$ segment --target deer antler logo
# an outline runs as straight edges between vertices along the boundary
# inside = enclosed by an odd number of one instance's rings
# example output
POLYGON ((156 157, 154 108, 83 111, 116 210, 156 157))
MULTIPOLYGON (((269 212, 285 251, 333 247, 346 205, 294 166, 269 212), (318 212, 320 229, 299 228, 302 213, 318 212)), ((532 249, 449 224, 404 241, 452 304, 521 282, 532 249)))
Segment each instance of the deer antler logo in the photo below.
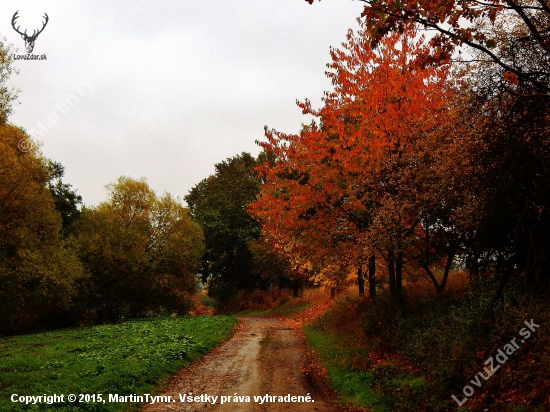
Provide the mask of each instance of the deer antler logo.
POLYGON ((48 14, 44 13, 45 22, 43 22, 43 26, 39 31, 34 30, 31 36, 27 35, 27 30, 24 32, 19 31, 19 26, 16 28, 15 26, 16 20, 19 16, 18 15, 18 11, 16 11, 12 19, 12 26, 17 33, 19 33, 25 42, 25 47, 28 54, 32 53, 36 39, 41 32, 43 31, 47 24, 49 19, 48 14))

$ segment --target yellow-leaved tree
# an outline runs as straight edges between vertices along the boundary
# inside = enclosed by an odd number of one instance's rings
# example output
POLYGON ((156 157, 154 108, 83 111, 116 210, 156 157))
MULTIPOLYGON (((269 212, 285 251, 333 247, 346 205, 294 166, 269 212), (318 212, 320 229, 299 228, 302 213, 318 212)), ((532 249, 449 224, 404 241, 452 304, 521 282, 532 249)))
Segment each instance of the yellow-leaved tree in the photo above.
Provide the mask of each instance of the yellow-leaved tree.
POLYGON ((84 209, 72 239, 76 245, 79 256, 90 275, 89 292, 84 304, 89 316, 104 320, 115 320, 121 317, 139 316, 147 312, 164 309, 185 313, 191 308, 192 302, 190 296, 195 290, 197 281, 195 275, 204 250, 202 230, 191 219, 187 209, 183 207, 180 201, 168 194, 158 197, 144 179, 137 180, 122 176, 115 183, 107 185, 108 199, 96 207, 84 209))

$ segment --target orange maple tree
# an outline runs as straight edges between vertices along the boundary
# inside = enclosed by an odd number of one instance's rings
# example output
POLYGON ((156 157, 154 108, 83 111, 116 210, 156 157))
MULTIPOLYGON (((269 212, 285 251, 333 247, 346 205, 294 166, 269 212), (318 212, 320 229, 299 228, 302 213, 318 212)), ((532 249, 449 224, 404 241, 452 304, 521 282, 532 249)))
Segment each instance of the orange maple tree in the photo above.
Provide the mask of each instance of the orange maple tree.
MULTIPOLYGON (((444 213, 456 215, 462 188, 459 184, 443 190, 449 170, 448 151, 457 147, 448 145, 460 132, 457 103, 460 99, 456 79, 452 77, 448 66, 442 65, 421 68, 416 63, 417 57, 424 51, 425 43, 413 30, 405 30, 403 34, 396 33, 382 39, 377 47, 372 46, 372 36, 364 24, 357 34, 350 30, 342 49, 331 49, 330 76, 335 90, 325 94, 323 107, 318 110, 313 109, 309 101, 298 103, 304 114, 312 115, 318 120, 304 126, 297 136, 266 129, 267 142, 260 143, 264 150, 278 158, 275 166, 265 164, 262 170, 266 180, 259 199, 251 205, 251 212, 261 221, 264 237, 274 243, 283 253, 311 261, 318 265, 320 273, 331 273, 327 280, 333 284, 341 281, 351 268, 362 267, 365 256, 378 255, 386 265, 391 295, 399 306, 404 300, 402 284, 404 261, 417 257, 418 245, 434 228, 433 224, 422 225, 426 216, 444 213)), ((430 272, 428 263, 424 266, 437 289, 442 287, 430 272)), ((457 239, 456 245, 444 251, 453 256, 459 248, 457 239)), ((442 253, 435 249, 428 238, 427 253, 442 253)), ((433 257, 423 258, 426 262, 434 262, 433 257)))

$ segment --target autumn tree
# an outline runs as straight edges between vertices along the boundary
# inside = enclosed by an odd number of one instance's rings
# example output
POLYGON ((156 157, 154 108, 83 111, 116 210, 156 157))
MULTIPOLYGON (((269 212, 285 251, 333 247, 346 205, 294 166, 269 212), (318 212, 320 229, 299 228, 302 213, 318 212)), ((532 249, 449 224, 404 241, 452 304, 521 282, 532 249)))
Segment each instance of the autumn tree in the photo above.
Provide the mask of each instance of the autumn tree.
MULTIPOLYGON (((550 177, 546 165, 550 160, 548 122, 550 115, 548 100, 538 97, 519 97, 506 92, 496 93, 489 82, 481 76, 475 80, 469 117, 479 136, 472 151, 472 162, 482 166, 478 172, 476 181, 485 194, 486 201, 482 212, 486 217, 477 230, 478 241, 469 246, 468 264, 474 277, 483 277, 488 269, 500 276, 499 296, 508 281, 513 278, 521 280, 523 290, 536 295, 541 295, 547 292, 550 286, 550 267, 545 252, 550 246, 548 235, 550 228, 550 177)), ((474 68, 484 73, 491 71, 487 66, 474 68)))
MULTIPOLYGON (((534 0, 519 2, 512 0, 492 0, 484 2, 473 0, 458 2, 442 2, 434 0, 412 0, 403 2, 391 0, 361 0, 365 5, 362 15, 366 22, 373 43, 377 43, 390 32, 402 32, 413 27, 434 31, 435 35, 430 40, 419 60, 424 64, 447 62, 458 57, 454 53, 456 49, 466 45, 468 54, 475 60, 481 60, 497 67, 500 72, 501 85, 506 86, 506 82, 521 83, 524 87, 520 94, 524 96, 539 96, 550 99, 549 79, 550 73, 548 65, 550 54, 550 7, 545 0, 534 0), (530 57, 535 57, 534 61, 544 61, 544 65, 534 64, 530 57)), ((305 0, 311 4, 315 0, 305 0)), ((512 89, 511 94, 518 93, 512 89)))
MULTIPOLYGON (((404 261, 419 258, 414 252, 421 224, 431 228, 431 224, 425 221, 427 214, 456 214, 464 188, 464 182, 445 191, 447 175, 440 170, 446 163, 437 159, 444 153, 449 155, 449 144, 461 131, 458 108, 453 104, 460 98, 447 66, 419 67, 415 62, 426 46, 422 40, 415 40, 415 32, 409 30, 402 35, 395 34, 382 40, 377 48, 373 48, 369 32, 364 27, 359 33, 350 32, 342 50, 332 50, 331 77, 336 90, 325 95, 323 108, 315 111, 308 101, 299 105, 305 113, 316 117, 320 120, 304 127, 299 135, 288 135, 274 131, 266 131, 267 142, 261 144, 267 152, 275 153, 279 160, 276 168, 265 164, 266 183, 262 188, 262 196, 252 207, 263 224, 262 231, 274 234, 287 233, 288 242, 297 242, 302 247, 293 247, 293 253, 300 249, 313 260, 323 260, 318 254, 338 256, 357 267, 374 252, 382 258, 386 265, 391 293, 397 305, 402 305, 404 299, 402 283, 404 261), (332 253, 321 252, 328 248, 332 253)), ((452 262, 458 246, 446 248, 452 262)))
POLYGON ((48 186, 51 177, 49 167, 50 161, 42 156, 35 142, 27 153, 20 150, 19 142, 24 139, 30 141, 30 137, 17 127, 5 123, 0 129, 0 333, 22 332, 38 327, 62 326, 68 322, 69 312, 74 308, 78 285, 85 277, 82 267, 71 248, 61 239, 62 219, 56 208, 55 201, 48 186))
POLYGON ((13 65, 13 49, 0 40, 0 333, 11 333, 24 332, 40 327, 62 326, 68 322, 69 313, 73 307, 78 283, 85 277, 81 264, 68 246, 60 237, 62 227, 52 194, 47 188, 51 181, 48 165, 52 163, 42 155, 37 144, 22 129, 6 123, 13 108, 12 104, 17 100, 18 91, 8 85, 9 76, 18 72, 13 65))
POLYGON ((97 316, 99 320, 117 319, 121 316, 138 316, 147 311, 157 311, 163 308, 184 313, 191 307, 190 294, 194 293, 196 286, 195 274, 203 251, 202 232, 199 226, 192 221, 188 211, 180 202, 169 194, 158 197, 144 179, 136 180, 123 176, 115 183, 108 185, 108 200, 93 208, 85 208, 77 224, 72 240, 77 246, 79 256, 90 275, 89 292, 85 299, 90 317, 97 316))
POLYGON ((443 3, 430 0, 397 2, 363 0, 365 7, 362 14, 374 45, 393 32, 400 32, 412 27, 436 33, 416 60, 420 66, 450 63, 467 72, 470 85, 469 113, 464 116, 477 135, 475 144, 464 147, 472 156, 471 164, 483 165, 472 180, 479 185, 479 192, 486 202, 478 202, 479 215, 485 215, 476 229, 466 236, 461 258, 466 262, 473 279, 493 273, 500 277, 499 296, 510 278, 522 279, 524 290, 540 295, 546 293, 550 286, 549 266, 544 252, 548 247, 548 239, 544 234, 548 232, 548 175, 546 165, 548 161, 548 135, 544 126, 548 118, 548 102, 550 95, 550 8, 546 1, 517 2, 509 0, 451 2, 443 3))

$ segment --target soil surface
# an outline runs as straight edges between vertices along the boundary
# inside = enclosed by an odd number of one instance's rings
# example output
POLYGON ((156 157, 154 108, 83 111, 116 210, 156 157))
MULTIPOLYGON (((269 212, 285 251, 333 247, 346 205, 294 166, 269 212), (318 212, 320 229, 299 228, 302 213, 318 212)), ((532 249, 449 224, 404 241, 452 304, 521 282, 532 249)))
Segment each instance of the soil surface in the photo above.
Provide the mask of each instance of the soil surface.
POLYGON ((146 405, 141 412, 166 411, 309 411, 329 412, 341 410, 332 401, 321 379, 312 372, 306 369, 307 356, 303 335, 300 329, 292 327, 290 323, 278 318, 240 317, 240 325, 233 337, 178 374, 168 386, 162 396, 172 396, 172 401, 146 405), (254 396, 266 396, 310 396, 313 401, 309 403, 301 402, 270 402, 266 398, 263 404, 254 401, 254 396), (218 397, 214 404, 211 399, 207 402, 181 402, 180 396, 191 396, 207 395, 218 397), (250 396, 250 402, 234 402, 233 398, 235 394, 239 396, 250 396), (221 396, 231 397, 231 401, 221 405, 221 396))

